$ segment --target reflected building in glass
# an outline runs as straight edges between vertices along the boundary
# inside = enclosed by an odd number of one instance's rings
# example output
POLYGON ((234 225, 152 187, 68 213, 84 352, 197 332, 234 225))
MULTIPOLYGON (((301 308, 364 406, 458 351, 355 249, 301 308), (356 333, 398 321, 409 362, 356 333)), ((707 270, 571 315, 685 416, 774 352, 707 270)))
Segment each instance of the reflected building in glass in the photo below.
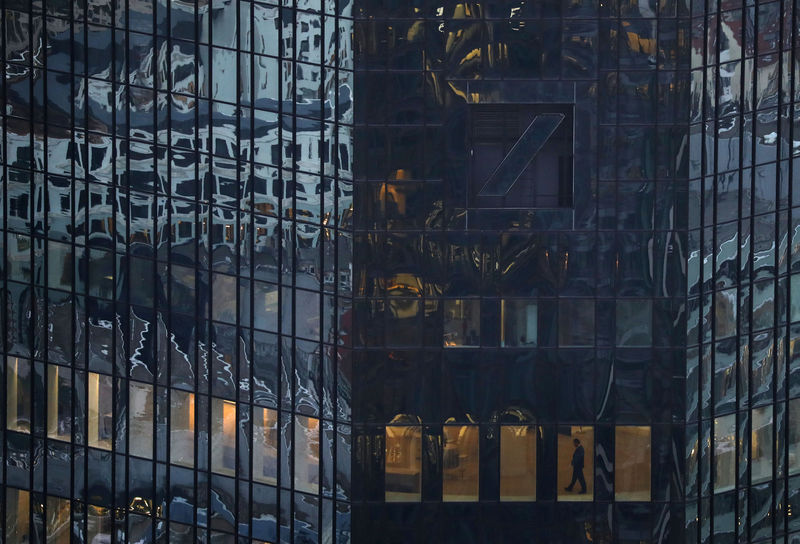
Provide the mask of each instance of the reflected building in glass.
POLYGON ((2 164, 0 334, 0 542, 396 542, 655 543, 800 542, 800 368, 794 342, 800 337, 800 299, 793 286, 800 250, 795 127, 798 76, 794 3, 669 0, 489 0, 483 3, 416 0, 147 0, 66 2, 6 0, 2 20, 2 164))
POLYGON ((302 0, 282 6, 278 2, 153 0, 66 2, 5 2, 2 20, 3 64, 2 165, 2 407, 2 542, 348 542, 350 533, 350 329, 352 264, 352 8, 348 0, 302 0))

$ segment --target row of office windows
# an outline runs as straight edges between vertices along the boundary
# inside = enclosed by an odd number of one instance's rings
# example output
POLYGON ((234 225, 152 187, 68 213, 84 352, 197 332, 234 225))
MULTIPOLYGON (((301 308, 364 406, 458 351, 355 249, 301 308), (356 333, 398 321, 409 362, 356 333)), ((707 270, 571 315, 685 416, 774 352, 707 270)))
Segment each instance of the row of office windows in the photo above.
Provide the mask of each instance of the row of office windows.
MULTIPOLYGON (((128 381, 126 419, 128 441, 127 450, 130 455, 148 459, 154 459, 154 436, 169 442, 169 460, 171 464, 192 468, 197 464, 210 466, 212 472, 229 476, 237 476, 237 456, 245 466, 248 462, 247 455, 237 451, 237 425, 240 429, 240 441, 246 437, 252 444, 252 480, 272 485, 277 484, 279 432, 283 432, 283 441, 288 440, 290 422, 285 415, 281 419, 277 410, 258 406, 238 405, 234 401, 213 397, 208 397, 177 389, 168 389, 168 403, 156 398, 156 390, 152 384, 128 381), (200 421, 197 406, 200 402, 210 404, 201 411, 210 410, 210 463, 205 462, 209 454, 201 447, 195 448, 198 426, 201 430, 207 425, 200 421), (164 435, 167 414, 161 412, 162 408, 169 412, 169 433, 164 435), (252 432, 246 422, 252 421, 252 432)), ((114 442, 114 398, 113 377, 103 374, 75 370, 73 374, 69 368, 51 364, 46 366, 46 378, 36 375, 42 370, 33 371, 29 360, 10 356, 6 363, 6 430, 24 433, 42 433, 52 440, 75 441, 101 450, 124 449, 124 441, 114 442), (46 382, 46 410, 42 418, 43 429, 38 429, 33 413, 34 381, 46 382), (77 404, 73 412, 73 392, 77 404)), ((319 493, 320 419, 294 414, 295 435, 293 440, 294 482, 296 489, 310 493, 319 493)), ((159 388, 162 395, 167 393, 167 388, 159 388)))
MULTIPOLYGON (((596 303, 595 299, 558 299, 557 308, 547 309, 547 313, 557 315, 539 315, 543 301, 520 299, 502 299, 500 303, 500 347, 538 346, 540 326, 552 327, 557 322, 558 346, 576 347, 595 346, 595 325, 596 303)), ((615 331, 615 345, 619 347, 647 347, 652 345, 653 304, 651 300, 634 299, 630 300, 618 299, 613 302, 616 327, 615 331)), ((477 347, 481 345, 481 299, 449 299, 444 301, 444 330, 443 346, 448 347, 477 347)))
MULTIPOLYGON (((543 478, 551 478, 554 468, 556 472, 557 497, 558 501, 592 501, 594 496, 595 443, 593 426, 563 426, 558 428, 556 443, 556 466, 549 466, 540 455, 543 427, 531 424, 504 424, 499 427, 499 500, 510 502, 537 500, 537 474, 541 473, 543 478)), ((422 500, 423 442, 427 439, 420 425, 386 425, 385 432, 384 492, 386 502, 414 502, 422 500)), ((443 425, 442 430, 442 501, 469 502, 479 500, 480 472, 488 467, 481 467, 480 427, 476 425, 443 425)), ((614 441, 614 497, 616 501, 651 501, 651 428, 647 426, 616 426, 614 441)))

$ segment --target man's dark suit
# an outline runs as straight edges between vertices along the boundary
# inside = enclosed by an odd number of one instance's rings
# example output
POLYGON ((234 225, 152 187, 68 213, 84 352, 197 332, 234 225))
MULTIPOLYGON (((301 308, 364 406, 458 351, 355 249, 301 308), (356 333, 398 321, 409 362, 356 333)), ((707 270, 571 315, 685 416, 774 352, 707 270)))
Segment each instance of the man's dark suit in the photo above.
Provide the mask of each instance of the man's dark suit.
POLYGON ((577 445, 573 454, 571 464, 573 468, 572 480, 566 489, 571 491, 576 481, 580 483, 581 487, 581 493, 585 493, 587 488, 583 472, 584 464, 584 457, 585 455, 583 445, 577 445))

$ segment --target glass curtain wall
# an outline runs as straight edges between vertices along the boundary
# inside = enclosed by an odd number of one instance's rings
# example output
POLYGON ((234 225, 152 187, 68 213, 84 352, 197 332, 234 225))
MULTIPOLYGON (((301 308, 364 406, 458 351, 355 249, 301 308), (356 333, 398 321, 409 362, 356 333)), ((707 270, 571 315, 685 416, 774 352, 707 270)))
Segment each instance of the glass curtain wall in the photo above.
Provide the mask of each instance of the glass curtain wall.
POLYGON ((352 275, 352 89, 353 85, 352 10, 350 0, 226 1, 149 0, 124 2, 4 2, 0 28, 2 44, 0 212, 0 338, 2 394, 0 540, 70 542, 348 542, 350 531, 352 275))

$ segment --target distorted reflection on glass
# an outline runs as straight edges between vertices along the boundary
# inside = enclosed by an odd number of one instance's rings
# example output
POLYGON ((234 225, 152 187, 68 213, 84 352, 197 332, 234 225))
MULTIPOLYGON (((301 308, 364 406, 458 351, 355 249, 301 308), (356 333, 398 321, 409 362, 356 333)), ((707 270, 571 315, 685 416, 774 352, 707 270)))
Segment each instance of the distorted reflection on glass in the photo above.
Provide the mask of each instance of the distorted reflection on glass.
POLYGON ((29 360, 16 357, 7 357, 6 362, 7 375, 6 388, 6 421, 7 429, 19 432, 31 433, 31 392, 32 386, 31 365, 29 360))
POLYGON ((594 428, 590 426, 559 426, 557 436, 557 454, 558 458, 557 475, 557 495, 559 501, 591 501, 593 497, 594 428))
POLYGON ((48 496, 46 500, 46 540, 47 544, 69 544, 71 535, 70 512, 70 500, 52 496, 48 496))
POLYGON ((6 506, 5 517, 5 538, 7 543, 24 543, 31 542, 30 537, 30 495, 28 491, 20 490, 8 487, 5 492, 5 502, 6 506))
POLYGON ((111 542, 111 535, 113 528, 111 514, 111 510, 105 507, 97 506, 91 504, 87 506, 87 543, 90 544, 94 543, 98 544, 111 542))
POLYGON ((559 299, 558 331, 559 345, 565 347, 594 346, 595 320, 595 307, 594 300, 588 299, 559 299))
POLYGON ((319 419, 300 415, 295 415, 294 451, 294 480, 296 489, 310 493, 317 493, 319 488, 320 434, 319 419))
POLYGON ((253 476, 254 480, 275 485, 277 481, 277 456, 278 428, 277 411, 267 408, 253 407, 253 476))
POLYGON ((772 477, 772 473, 774 442, 773 431, 773 406, 766 406, 752 410, 751 451, 751 482, 755 483, 770 480, 772 477))
POLYGON ((788 420, 788 429, 789 433, 788 440, 788 455, 787 464, 789 474, 795 474, 800 473, 800 399, 793 399, 789 401, 788 420))
POLYGON ((129 454, 151 459, 153 452, 153 415, 154 411, 153 398, 153 385, 142 383, 132 381, 129 385, 129 403, 128 407, 129 423, 129 454))
POLYGON ((89 413, 88 424, 88 446, 110 450, 113 430, 113 417, 112 380, 111 376, 89 372, 88 377, 89 392, 88 397, 89 413))
POLYGON ((442 490, 443 501, 477 501, 479 485, 479 428, 474 425, 444 425, 443 429, 442 490))
POLYGON ((234 476, 236 468, 236 405, 233 401, 216 398, 212 398, 212 417, 211 440, 212 444, 211 459, 211 468, 213 472, 234 476))
POLYGON ((480 345, 480 300, 474 299, 457 299, 455 300, 446 300, 444 306, 444 347, 476 347, 480 345))
POLYGON ((650 501, 651 491, 651 428, 647 426, 616 426, 615 431, 615 446, 614 479, 615 501, 650 501))
POLYGON ((629 300, 617 299, 616 304, 616 345, 620 347, 633 347, 648 346, 652 344, 652 300, 629 300))
POLYGON ((69 441, 71 436, 72 419, 71 412, 72 381, 69 368, 56 365, 48 365, 47 384, 47 438, 69 441))
POLYGON ((385 429, 386 434, 385 443, 385 488, 384 497, 387 502, 415 502, 421 500, 421 470, 422 438, 421 427, 417 425, 387 425, 385 429))
POLYGON ((501 319, 502 323, 501 336, 501 347, 536 346, 538 341, 538 306, 536 301, 505 299, 501 301, 501 319))
POLYGON ((714 491, 716 493, 727 491, 734 488, 735 484, 736 442, 736 414, 731 414, 714 418, 714 455, 713 459, 714 491))
POLYGON ((536 501, 537 436, 537 427, 533 425, 501 425, 500 430, 500 501, 536 501))
POLYGON ((195 394, 177 389, 172 389, 170 393, 170 463, 190 467, 194 465, 195 405, 195 394))

